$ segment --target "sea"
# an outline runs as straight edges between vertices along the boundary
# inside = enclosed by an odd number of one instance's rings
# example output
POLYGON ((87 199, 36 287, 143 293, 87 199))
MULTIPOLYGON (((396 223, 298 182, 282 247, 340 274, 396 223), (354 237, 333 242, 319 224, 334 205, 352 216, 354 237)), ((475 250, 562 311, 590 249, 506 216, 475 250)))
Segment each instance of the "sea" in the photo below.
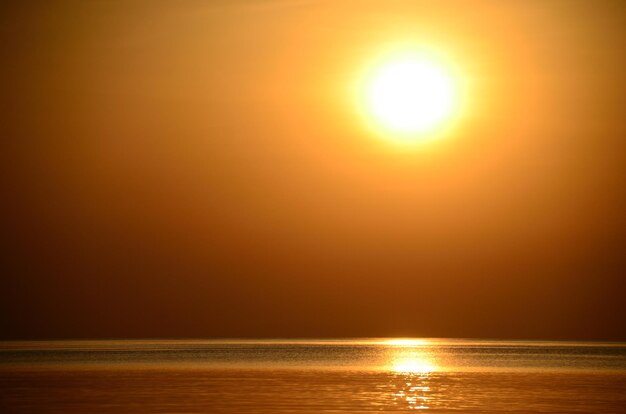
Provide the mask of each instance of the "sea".
POLYGON ((543 413, 626 413, 626 343, 616 343, 442 339, 356 338, 352 339, 174 340, 33 341, 0 342, 0 413, 359 413, 380 412, 543 413))

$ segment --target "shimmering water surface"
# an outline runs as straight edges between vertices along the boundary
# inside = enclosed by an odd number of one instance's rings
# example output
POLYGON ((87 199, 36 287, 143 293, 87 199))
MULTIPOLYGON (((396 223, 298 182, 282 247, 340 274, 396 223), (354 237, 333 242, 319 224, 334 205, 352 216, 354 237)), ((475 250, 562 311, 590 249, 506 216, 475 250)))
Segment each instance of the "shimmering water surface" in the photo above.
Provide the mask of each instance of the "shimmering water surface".
POLYGON ((353 340, 292 340, 76 341, 0 342, 0 411, 4 413, 56 412, 63 413, 244 413, 412 411, 417 410, 437 412, 555 412, 626 413, 626 343, 531 342, 424 339, 420 340, 357 339, 353 340))

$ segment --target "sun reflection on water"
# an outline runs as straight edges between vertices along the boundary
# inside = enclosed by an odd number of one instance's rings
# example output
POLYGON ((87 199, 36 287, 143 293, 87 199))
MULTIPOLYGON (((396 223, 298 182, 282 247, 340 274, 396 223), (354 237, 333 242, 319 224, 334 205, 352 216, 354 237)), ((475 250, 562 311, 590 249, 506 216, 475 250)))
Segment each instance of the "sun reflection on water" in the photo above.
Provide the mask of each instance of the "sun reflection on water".
POLYGON ((436 367, 429 361, 421 358, 415 359, 403 359, 396 362, 392 366, 391 370, 398 373, 424 374, 428 374, 434 371, 436 371, 436 367))
POLYGON ((406 347, 413 346, 420 346, 429 345, 430 343, 428 340, 424 339, 399 338, 398 338, 396 339, 390 339, 385 341, 384 344, 396 346, 406 347))
POLYGON ((416 410, 425 410, 429 408, 430 378, 432 374, 438 371, 438 366, 434 358, 429 352, 425 341, 411 340, 395 340, 389 343, 395 347, 389 349, 388 364, 388 370, 395 374, 393 381, 393 389, 392 396, 395 403, 409 409, 416 410))

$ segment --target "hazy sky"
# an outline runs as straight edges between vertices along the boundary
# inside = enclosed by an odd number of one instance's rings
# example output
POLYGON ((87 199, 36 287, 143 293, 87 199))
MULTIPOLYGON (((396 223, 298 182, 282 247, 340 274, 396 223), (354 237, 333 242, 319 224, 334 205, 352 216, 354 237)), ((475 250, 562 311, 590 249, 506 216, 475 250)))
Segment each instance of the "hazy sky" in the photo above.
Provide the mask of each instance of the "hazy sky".
POLYGON ((1 7, 0 200, 3 274, 0 284, 0 338, 411 336, 626 340, 626 187, 626 7, 623 1, 247 1, 41 1, 1 7), (426 146, 402 147, 369 130, 349 91, 364 70, 383 51, 402 43, 420 44, 446 56, 468 85, 464 112, 446 135, 426 146))

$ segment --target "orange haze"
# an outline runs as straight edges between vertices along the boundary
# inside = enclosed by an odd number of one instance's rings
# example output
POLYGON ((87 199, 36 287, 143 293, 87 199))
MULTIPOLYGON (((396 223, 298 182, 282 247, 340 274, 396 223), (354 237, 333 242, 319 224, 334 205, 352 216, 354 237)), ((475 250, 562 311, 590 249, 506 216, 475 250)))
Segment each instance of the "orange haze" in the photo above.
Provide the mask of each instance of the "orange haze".
POLYGON ((5 338, 96 337, 237 337, 424 336, 605 339, 626 340, 625 284, 626 67, 626 9, 621 1, 260 1, 191 1, 29 2, 1 6, 2 68, 0 184, 4 262, 0 290, 0 335, 5 338), (355 81, 378 54, 405 42, 433 48, 455 64, 468 84, 466 108, 446 135, 426 146, 400 147, 369 130, 350 93, 355 81))

